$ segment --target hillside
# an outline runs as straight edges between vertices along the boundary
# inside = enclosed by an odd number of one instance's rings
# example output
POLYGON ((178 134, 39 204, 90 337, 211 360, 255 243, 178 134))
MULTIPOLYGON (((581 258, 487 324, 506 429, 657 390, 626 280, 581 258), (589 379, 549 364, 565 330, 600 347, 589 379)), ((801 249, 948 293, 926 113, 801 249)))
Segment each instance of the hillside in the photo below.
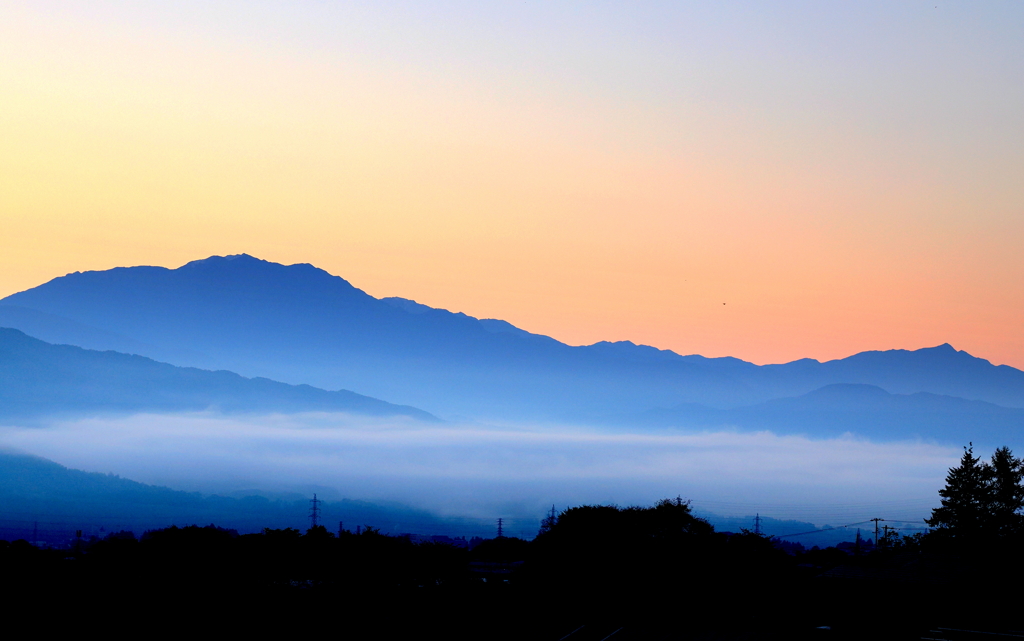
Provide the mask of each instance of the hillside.
MULTIPOLYGON (((34 529, 37 540, 58 544, 66 543, 79 528, 88 536, 124 530, 134 531, 138 535, 146 530, 178 525, 214 523, 243 532, 257 532, 265 527, 305 529, 308 525, 309 496, 264 497, 256 493, 236 497, 209 496, 140 483, 114 475, 88 472, 67 467, 43 458, 0 449, 0 540, 31 539, 34 529)), ((488 538, 494 535, 494 520, 437 516, 429 512, 395 504, 379 504, 346 499, 323 501, 323 521, 334 529, 341 520, 349 530, 368 524, 393 534, 408 532, 425 535, 476 536, 488 538)), ((766 529, 773 534, 787 534, 817 529, 812 523, 763 518, 766 529)), ((539 518, 506 519, 506 531, 525 538, 532 538, 540 524, 539 518)), ((735 531, 750 525, 750 518, 732 518, 701 512, 703 516, 720 529, 735 531)), ((798 538, 811 545, 850 539, 850 532, 841 531, 798 538)))
POLYGON ((401 416, 425 420, 437 420, 428 413, 409 407, 395 405, 348 391, 327 391, 304 385, 295 386, 260 378, 249 379, 227 371, 210 371, 172 366, 140 356, 90 350, 66 345, 52 345, 30 337, 17 330, 0 328, 0 421, 102 412, 167 412, 212 410, 249 413, 319 411, 347 412, 375 416, 401 416))
MULTIPOLYGON (((257 532, 265 527, 305 529, 308 525, 308 497, 270 499, 255 495, 239 497, 208 496, 140 483, 113 475, 87 472, 66 467, 46 459, 0 449, 0 539, 31 538, 34 529, 42 542, 65 543, 79 528, 87 535, 99 535, 124 529, 140 534, 148 529, 210 523, 244 532, 257 532)), ((427 512, 397 505, 382 505, 344 499, 327 501, 322 504, 324 522, 335 529, 341 520, 348 529, 369 524, 391 533, 491 535, 491 520, 479 524, 473 520, 439 518, 427 512)), ((530 523, 527 529, 534 530, 537 524, 530 523)))

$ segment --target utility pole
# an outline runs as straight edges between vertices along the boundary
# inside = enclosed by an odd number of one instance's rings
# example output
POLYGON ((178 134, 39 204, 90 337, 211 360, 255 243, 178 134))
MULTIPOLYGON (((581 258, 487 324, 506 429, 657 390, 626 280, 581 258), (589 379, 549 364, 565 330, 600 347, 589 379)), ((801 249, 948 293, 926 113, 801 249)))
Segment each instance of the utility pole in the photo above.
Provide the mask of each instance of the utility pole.
POLYGON ((762 534, 761 523, 761 519, 758 512, 754 520, 755 527, 754 532, 755 534, 760 535, 762 534))
POLYGON ((320 514, 321 510, 319 506, 322 502, 317 499, 317 496, 314 492, 314 498, 310 501, 312 505, 310 509, 310 514, 311 528, 316 528, 319 523, 320 514))
POLYGON ((338 536, 341 537, 343 532, 343 521, 339 521, 338 532, 338 536))
POLYGON ((503 519, 498 517, 497 522, 498 529, 497 534, 497 538, 504 538, 503 531, 503 519))
POLYGON ((874 518, 869 520, 875 523, 875 531, 874 544, 877 549, 879 540, 879 521, 885 521, 885 519, 879 518, 874 518))
MULTIPOLYGON (((882 539, 888 543, 889 537, 889 531, 897 529, 886 525, 882 527, 883 532, 882 539)), ((877 546, 877 541, 876 544, 877 546)))

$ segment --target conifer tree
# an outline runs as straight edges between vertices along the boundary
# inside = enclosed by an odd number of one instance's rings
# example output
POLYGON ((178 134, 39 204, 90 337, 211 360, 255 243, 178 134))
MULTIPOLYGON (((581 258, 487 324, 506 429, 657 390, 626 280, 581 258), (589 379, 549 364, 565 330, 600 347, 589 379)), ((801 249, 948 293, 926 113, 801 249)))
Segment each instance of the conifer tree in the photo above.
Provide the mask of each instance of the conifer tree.
POLYGON ((1024 531, 1024 517, 1021 513, 1024 506, 1024 461, 1013 456, 1012 451, 1005 446, 996 450, 991 459, 990 499, 991 525, 995 535, 1002 537, 1012 536, 1024 531))
POLYGON ((944 535, 960 541, 978 540, 991 521, 989 514, 991 506, 991 468, 973 455, 973 442, 969 447, 965 447, 963 456, 958 467, 950 468, 946 478, 946 485, 939 493, 941 500, 941 507, 933 509, 931 519, 926 519, 926 523, 944 535))

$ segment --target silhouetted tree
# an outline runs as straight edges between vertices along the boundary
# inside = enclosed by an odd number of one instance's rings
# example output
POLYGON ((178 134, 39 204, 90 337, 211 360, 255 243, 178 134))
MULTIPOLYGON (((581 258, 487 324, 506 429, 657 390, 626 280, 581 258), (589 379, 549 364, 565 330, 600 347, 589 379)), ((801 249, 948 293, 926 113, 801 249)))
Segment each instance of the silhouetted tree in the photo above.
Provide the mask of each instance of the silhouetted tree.
POLYGON ((540 535, 550 531, 554 527, 557 522, 557 517, 555 513, 555 507, 552 505, 552 511, 542 520, 538 535, 540 535))
POLYGON ((693 515, 689 503, 680 499, 662 501, 651 507, 625 507, 590 505, 570 508, 561 513, 554 525, 539 535, 531 545, 531 553, 527 561, 527 573, 540 584, 581 595, 589 595, 582 600, 644 599, 643 594, 675 594, 683 586, 689 589, 701 581, 694 577, 706 577, 725 546, 725 537, 716 534, 708 522, 693 515))
POLYGON ((1024 461, 1013 456, 1012 451, 1005 446, 996 450, 991 459, 990 469, 989 506, 991 526, 994 535, 1004 538, 1021 533, 1024 519, 1021 514, 1024 504, 1024 461))
POLYGON ((308 529, 305 536, 311 538, 317 538, 321 539, 334 538, 334 533, 327 530, 325 526, 321 525, 317 525, 308 529))
POLYGON ((946 486, 939 491, 942 506, 933 510, 931 518, 925 520, 927 524, 936 529, 936 534, 959 541, 974 541, 981 537, 990 520, 992 469, 973 454, 973 443, 966 447, 958 467, 950 468, 946 478, 946 486))

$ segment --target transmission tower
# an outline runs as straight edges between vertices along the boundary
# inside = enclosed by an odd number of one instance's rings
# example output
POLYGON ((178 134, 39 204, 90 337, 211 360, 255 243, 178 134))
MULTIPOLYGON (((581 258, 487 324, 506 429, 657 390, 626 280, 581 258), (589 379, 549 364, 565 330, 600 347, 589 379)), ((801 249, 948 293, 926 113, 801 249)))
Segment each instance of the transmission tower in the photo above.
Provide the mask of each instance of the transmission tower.
POLYGON ((761 523, 761 519, 758 512, 754 520, 755 527, 753 532, 758 535, 762 535, 761 523))
POLYGON ((498 517, 497 522, 497 528, 498 526, 497 534, 497 538, 504 538, 503 531, 503 519, 498 517))
POLYGON ((319 507, 322 502, 318 500, 315 493, 313 499, 310 501, 311 505, 309 518, 311 522, 311 528, 316 528, 319 523, 321 509, 319 507))

